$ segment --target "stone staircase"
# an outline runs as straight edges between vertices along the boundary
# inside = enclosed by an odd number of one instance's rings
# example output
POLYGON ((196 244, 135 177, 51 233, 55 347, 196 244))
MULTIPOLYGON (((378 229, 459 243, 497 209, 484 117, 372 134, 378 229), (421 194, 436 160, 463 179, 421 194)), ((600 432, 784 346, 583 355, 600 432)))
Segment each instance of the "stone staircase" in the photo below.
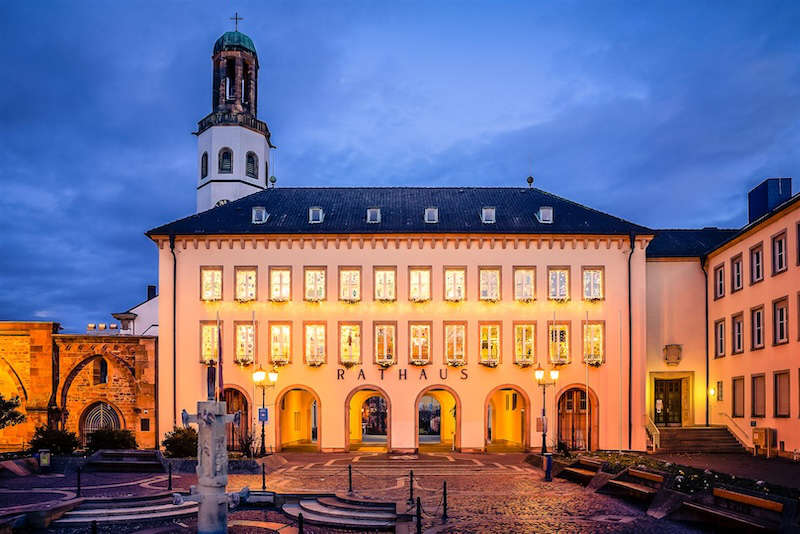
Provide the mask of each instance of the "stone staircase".
POLYGON ((116 472, 159 473, 163 473, 165 470, 161 460, 160 452, 155 450, 104 450, 96 451, 87 461, 86 466, 87 470, 93 471, 116 472))
POLYGON ((395 503, 389 502, 380 502, 342 495, 302 499, 295 503, 284 504, 282 508, 284 513, 297 521, 299 513, 303 515, 304 523, 309 524, 334 528, 364 531, 395 531, 398 520, 395 503))
POLYGON ((686 452, 709 453, 741 453, 746 452, 744 448, 725 426, 696 426, 694 427, 660 427, 660 446, 657 452, 662 453, 686 452))
POLYGON ((95 522, 99 524, 127 523, 157 519, 166 520, 195 515, 198 509, 198 503, 189 501, 179 504, 173 504, 173 496, 167 492, 155 495, 131 497, 85 499, 83 503, 51 523, 52 527, 77 527, 89 525, 95 522))

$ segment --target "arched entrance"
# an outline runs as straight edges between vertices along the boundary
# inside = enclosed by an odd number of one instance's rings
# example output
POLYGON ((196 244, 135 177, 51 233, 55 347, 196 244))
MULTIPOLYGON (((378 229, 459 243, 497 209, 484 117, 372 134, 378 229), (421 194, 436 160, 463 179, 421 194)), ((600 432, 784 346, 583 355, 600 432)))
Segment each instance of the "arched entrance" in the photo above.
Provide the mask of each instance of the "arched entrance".
POLYGON ((234 451, 243 451, 243 446, 248 440, 250 436, 250 431, 249 405, 246 396, 240 390, 226 386, 223 391, 223 398, 226 403, 226 413, 233 414, 240 411, 241 416, 238 428, 232 423, 227 423, 227 441, 228 449, 234 451))
POLYGON ((446 386, 438 385, 429 387, 420 392, 415 402, 416 414, 416 447, 419 452, 447 451, 460 449, 460 429, 461 411, 460 400, 454 391, 446 386))
POLYGON ((316 451, 321 450, 320 424, 320 401, 316 393, 312 390, 303 386, 292 386, 283 390, 276 398, 276 451, 316 451))
POLYGON ((503 385, 496 388, 490 392, 486 399, 484 412, 485 418, 485 436, 486 450, 490 452, 500 452, 523 451, 528 448, 530 405, 529 399, 523 390, 513 385, 503 385))
POLYGON ((349 393, 345 403, 346 425, 346 450, 353 450, 381 452, 391 450, 391 406, 389 398, 383 390, 376 386, 363 386, 349 393))
POLYGON ((591 450, 599 449, 599 421, 597 399, 592 389, 587 390, 585 386, 574 384, 563 389, 558 398, 558 442, 569 449, 578 450, 586 450, 588 445, 591 450))
POLYGON ((88 436, 95 431, 103 428, 116 430, 121 428, 121 423, 120 418, 116 411, 110 404, 101 401, 91 404, 86 408, 81 416, 79 423, 79 429, 81 438, 84 444, 87 443, 88 436))

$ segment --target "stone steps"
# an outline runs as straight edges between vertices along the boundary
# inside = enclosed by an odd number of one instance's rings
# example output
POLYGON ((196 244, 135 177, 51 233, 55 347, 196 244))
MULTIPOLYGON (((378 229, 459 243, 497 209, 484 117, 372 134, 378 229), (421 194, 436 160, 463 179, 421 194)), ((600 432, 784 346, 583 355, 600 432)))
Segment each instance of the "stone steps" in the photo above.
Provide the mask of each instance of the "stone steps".
POLYGON ((657 452, 663 453, 680 452, 725 453, 741 453, 746 451, 726 427, 678 427, 674 428, 660 428, 660 446, 657 452))
POLYGON ((86 468, 91 471, 114 472, 164 473, 164 467, 161 461, 160 454, 154 450, 100 450, 95 453, 87 460, 86 468))
POLYGON ((335 497, 322 497, 314 499, 302 499, 296 503, 284 504, 282 509, 285 514, 296 520, 301 512, 305 523, 334 528, 359 530, 394 531, 397 521, 397 516, 394 503, 383 503, 347 496, 337 496, 335 497))
MULTIPOLYGON (((163 503, 163 496, 149 501, 144 500, 139 502, 139 506, 119 506, 112 500, 99 504, 84 504, 77 509, 67 512, 59 519, 51 524, 55 527, 69 527, 89 525, 95 521, 99 524, 124 523, 157 519, 170 519, 196 515, 199 505, 195 502, 188 501, 181 504, 163 503)), ((121 504, 130 504, 130 500, 121 499, 121 504)))

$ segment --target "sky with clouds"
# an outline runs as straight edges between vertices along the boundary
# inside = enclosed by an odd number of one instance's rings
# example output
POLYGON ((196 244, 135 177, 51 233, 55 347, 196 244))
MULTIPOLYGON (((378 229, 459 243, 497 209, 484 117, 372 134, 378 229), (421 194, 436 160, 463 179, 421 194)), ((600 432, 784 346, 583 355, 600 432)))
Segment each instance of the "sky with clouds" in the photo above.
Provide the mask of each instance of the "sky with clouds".
POLYGON ((533 173, 538 187, 650 227, 742 226, 746 219, 746 191, 767 176, 791 176, 800 170, 800 4, 793 2, 571 2, 487 2, 418 2, 3 2, 0 6, 0 29, 6 49, 0 94, 0 230, 0 319, 56 320, 69 331, 81 331, 87 322, 102 322, 144 299, 146 284, 157 282, 156 247, 143 235, 146 230, 192 213, 195 206, 196 122, 211 110, 211 49, 217 37, 233 27, 229 18, 236 9, 245 19, 239 28, 252 37, 259 53, 259 117, 268 123, 278 148, 275 169, 279 185, 525 185, 525 177, 533 173))

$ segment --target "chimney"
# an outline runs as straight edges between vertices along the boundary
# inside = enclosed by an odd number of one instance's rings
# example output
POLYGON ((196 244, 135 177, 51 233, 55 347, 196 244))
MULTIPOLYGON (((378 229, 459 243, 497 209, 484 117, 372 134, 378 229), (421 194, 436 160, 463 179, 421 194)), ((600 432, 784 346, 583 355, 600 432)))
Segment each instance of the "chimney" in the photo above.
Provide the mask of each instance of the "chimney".
POLYGON ((148 285, 147 288, 147 300, 151 300, 157 296, 156 287, 155 285, 148 285))
POLYGON ((782 203, 789 199, 792 195, 792 189, 791 178, 768 178, 751 190, 748 194, 748 222, 751 223, 760 218, 782 203))

